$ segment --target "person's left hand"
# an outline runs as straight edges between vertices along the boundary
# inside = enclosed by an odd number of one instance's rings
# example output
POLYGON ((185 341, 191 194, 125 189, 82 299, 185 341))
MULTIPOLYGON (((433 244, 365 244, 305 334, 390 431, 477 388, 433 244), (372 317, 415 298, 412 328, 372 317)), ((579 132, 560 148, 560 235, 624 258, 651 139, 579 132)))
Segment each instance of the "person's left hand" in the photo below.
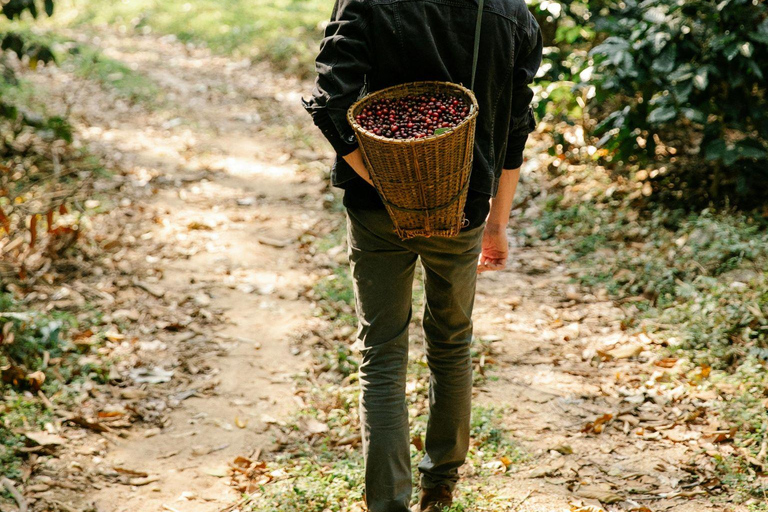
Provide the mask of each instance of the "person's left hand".
POLYGON ((478 273, 489 271, 493 271, 502 270, 506 267, 508 255, 508 240, 505 226, 487 225, 483 234, 481 255, 478 264, 478 273))

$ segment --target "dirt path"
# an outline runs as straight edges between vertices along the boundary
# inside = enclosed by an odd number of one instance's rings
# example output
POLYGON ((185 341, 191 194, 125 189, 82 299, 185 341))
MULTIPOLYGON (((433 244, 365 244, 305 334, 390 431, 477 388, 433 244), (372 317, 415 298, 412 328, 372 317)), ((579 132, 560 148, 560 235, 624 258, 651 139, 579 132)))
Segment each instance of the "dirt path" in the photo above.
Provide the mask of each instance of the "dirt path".
MULTIPOLYGON (((61 467, 77 466, 93 485, 84 490, 56 488, 41 497, 77 510, 126 511, 218 511, 240 497, 221 476, 232 459, 270 449, 269 428, 303 405, 294 397, 292 376, 310 364, 310 356, 292 348, 291 339, 306 330, 314 310, 303 294, 315 280, 319 261, 307 263, 301 256, 302 236, 329 230, 342 216, 324 210, 326 183, 320 172, 328 157, 303 148, 300 126, 307 123, 298 101, 308 84, 277 75, 260 65, 233 61, 164 38, 103 33, 96 42, 108 56, 123 61, 161 86, 166 100, 159 106, 132 105, 63 70, 49 70, 35 79, 55 96, 68 98, 81 132, 94 149, 127 172, 126 199, 151 213, 152 223, 141 228, 145 249, 124 255, 129 267, 150 268, 142 297, 162 304, 165 312, 190 303, 207 322, 195 330, 158 328, 148 330, 142 357, 165 369, 181 363, 186 386, 172 388, 174 401, 160 427, 134 428, 106 443, 91 434, 59 458, 61 467), (115 483, 115 467, 148 473, 146 486, 115 483)), ((473 468, 465 468, 465 492, 495 493, 505 505, 498 510, 566 511, 576 504, 610 503, 620 496, 634 499, 605 507, 609 510, 724 510, 697 496, 705 479, 691 464, 700 445, 688 418, 697 408, 696 401, 680 401, 679 390, 664 386, 665 367, 654 365, 653 342, 646 337, 630 337, 621 329, 622 312, 613 302, 568 286, 569 266, 544 247, 516 247, 508 271, 480 278, 475 328, 484 350, 477 367, 489 376, 478 385, 476 403, 506 408, 505 428, 529 455, 528 461, 509 475, 488 480, 473 477, 473 468)))

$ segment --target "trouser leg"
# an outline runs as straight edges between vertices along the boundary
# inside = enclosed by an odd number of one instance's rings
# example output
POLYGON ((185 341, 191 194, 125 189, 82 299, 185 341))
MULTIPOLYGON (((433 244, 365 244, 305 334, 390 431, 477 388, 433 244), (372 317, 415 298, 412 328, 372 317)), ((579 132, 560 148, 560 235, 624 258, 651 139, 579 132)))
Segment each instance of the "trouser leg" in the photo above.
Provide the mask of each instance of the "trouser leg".
POLYGON ((473 377, 470 350, 472 338, 472 311, 474 303, 477 273, 477 263, 480 252, 483 226, 460 234, 449 242, 436 239, 423 250, 419 251, 425 271, 425 294, 426 302, 423 323, 426 341, 426 355, 430 370, 429 401, 430 412, 425 441, 425 455, 419 466, 422 487, 429 488, 444 484, 453 490, 458 479, 458 469, 464 462, 468 451, 473 377))
POLYGON ((360 416, 365 467, 365 490, 367 507, 370 512, 408 512, 412 490, 411 479, 409 424, 405 393, 408 352, 408 327, 412 314, 411 303, 412 285, 417 255, 396 242, 386 212, 349 210, 347 218, 350 262, 353 278, 359 327, 356 346, 361 352, 359 375, 361 389, 360 400, 360 416))

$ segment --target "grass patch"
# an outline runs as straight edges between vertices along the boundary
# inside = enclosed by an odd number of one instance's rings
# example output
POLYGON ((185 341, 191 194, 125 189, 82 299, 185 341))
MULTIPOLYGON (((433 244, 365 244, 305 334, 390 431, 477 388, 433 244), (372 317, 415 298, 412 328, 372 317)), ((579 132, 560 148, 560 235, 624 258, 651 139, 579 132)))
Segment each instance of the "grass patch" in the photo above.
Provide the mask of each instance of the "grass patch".
MULTIPOLYGON (((722 398, 717 405, 719 417, 730 426, 737 427, 734 442, 738 455, 756 456, 767 441, 768 425, 765 369, 768 356, 768 220, 763 212, 745 212, 731 209, 694 211, 659 207, 637 209, 629 197, 612 196, 596 169, 588 167, 557 178, 568 182, 553 191, 522 236, 527 245, 555 248, 566 257, 573 280, 599 295, 621 299, 626 316, 621 326, 631 332, 645 331, 668 345, 666 356, 688 359, 711 377, 703 385, 713 385, 722 398)), ((718 461, 722 481, 742 500, 762 497, 766 491, 753 464, 746 457, 734 456, 718 461)), ((628 190, 638 188, 629 183, 628 190)))
POLYGON ((147 77, 133 70, 123 62, 107 57, 96 48, 88 45, 75 45, 70 48, 67 56, 62 65, 71 65, 75 73, 82 78, 95 81, 108 90, 114 92, 116 96, 134 102, 151 104, 155 103, 159 95, 159 89, 155 83, 147 77))
MULTIPOLYGON (((107 57, 97 47, 75 42, 57 33, 55 26, 46 30, 33 29, 28 21, 22 21, 13 26, 14 31, 30 42, 52 48, 55 57, 57 65, 83 78, 94 81, 120 98, 135 102, 154 104, 159 96, 160 90, 156 84, 146 76, 132 69, 126 64, 118 60, 107 57)), ((5 101, 22 108, 45 113, 46 97, 27 80, 16 78, 0 78, 0 96, 5 101)), ((9 26, 9 22, 0 21, 0 29, 9 26)))
POLYGON ((363 484, 363 472, 362 453, 352 452, 345 456, 324 464, 301 459, 287 467, 275 464, 273 469, 286 477, 261 487, 261 493, 248 505, 252 511, 267 512, 339 512, 352 510, 356 506, 358 511, 363 509, 358 504, 362 502, 363 484))
POLYGON ((358 390, 356 385, 345 385, 341 386, 330 384, 321 388, 312 387, 304 397, 309 406, 297 412, 283 430, 290 440, 286 450, 278 453, 268 464, 267 470, 278 477, 273 481, 260 487, 260 492, 249 505, 253 511, 282 512, 314 512, 354 510, 354 506, 362 502, 363 484, 363 463, 361 450, 350 446, 336 446, 335 442, 356 433, 359 428, 357 412, 358 390), (315 437, 305 435, 306 421, 324 422, 328 427, 328 432, 315 437))
MULTIPOLYGON (((271 482, 260 486, 249 506, 250 510, 272 512, 292 512, 363 511, 364 469, 361 447, 335 446, 336 441, 360 430, 357 408, 359 392, 356 384, 341 386, 330 385, 321 390, 313 389, 307 402, 312 405, 298 412, 288 423, 286 429, 291 440, 288 450, 278 454, 268 463, 265 471, 277 477, 271 482), (328 432, 318 439, 309 438, 302 432, 308 419, 328 424, 328 432)), ((469 489, 481 479, 484 483, 490 478, 503 478, 507 471, 501 460, 510 466, 524 461, 526 457, 521 448, 508 438, 503 427, 503 411, 494 408, 474 407, 471 428, 471 440, 468 463, 474 467, 473 476, 466 481, 462 481, 457 494, 457 511, 469 510, 470 503, 475 511, 494 511, 493 498, 479 495, 469 489)), ((410 448, 413 483, 413 503, 418 499, 419 473, 416 469, 424 454, 412 444, 410 448)), ((426 427, 426 415, 411 419, 411 435, 419 435, 426 427)))
POLYGON ((357 321, 354 311, 354 304, 355 300, 349 268, 345 266, 337 266, 332 273, 318 280, 313 289, 319 310, 319 314, 337 324, 355 326, 357 321))
POLYGON ((13 478, 18 478, 21 458, 17 450, 24 445, 24 432, 41 430, 52 418, 51 413, 37 396, 38 389, 54 404, 65 405, 71 402, 77 385, 86 381, 104 383, 107 379, 109 364, 87 354, 98 348, 103 340, 96 336, 81 344, 74 343, 67 333, 88 328, 67 313, 37 313, 25 311, 24 304, 17 302, 8 294, 0 292, 0 367, 2 371, 0 411, 0 474, 13 478))
POLYGON ((655 210, 642 218, 638 212, 612 205, 585 204, 560 206, 559 200, 551 200, 534 224, 535 230, 526 233, 528 244, 535 240, 551 240, 568 254, 568 261, 588 268, 589 272, 579 272, 577 278, 587 286, 604 285, 613 296, 646 296, 653 306, 663 309, 672 306, 689 295, 691 285, 701 280, 714 279, 736 269, 761 269, 768 261, 768 221, 756 215, 733 211, 686 213, 681 210, 655 210))
POLYGON ((117 2, 100 2, 93 0, 67 0, 61 4, 60 16, 73 24, 112 24, 125 26, 140 31, 149 30, 177 36, 183 42, 203 43, 217 52, 271 61, 286 71, 306 76, 314 72, 313 62, 322 36, 322 22, 330 18, 332 4, 321 0, 230 0, 226 2, 211 0, 192 0, 184 2, 162 2, 155 0, 136 0, 117 2))

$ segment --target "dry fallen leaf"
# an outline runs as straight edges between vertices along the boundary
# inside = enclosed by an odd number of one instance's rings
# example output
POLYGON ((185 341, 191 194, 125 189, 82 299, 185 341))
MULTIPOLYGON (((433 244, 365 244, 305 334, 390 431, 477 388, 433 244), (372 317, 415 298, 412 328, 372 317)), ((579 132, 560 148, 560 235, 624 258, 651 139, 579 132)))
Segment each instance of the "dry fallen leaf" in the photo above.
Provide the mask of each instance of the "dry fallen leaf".
POLYGON ((643 351, 644 347, 643 345, 629 344, 630 345, 625 345, 606 351, 598 350, 598 354, 606 359, 626 359, 634 357, 638 355, 643 351))
POLYGON ((279 423, 277 419, 270 415, 265 413, 261 415, 261 421, 267 424, 274 424, 279 423))
POLYGON ((250 459, 246 457, 241 456, 237 456, 232 463, 235 467, 236 466, 244 468, 248 468, 251 465, 253 461, 250 459))
POLYGON ((225 465, 220 466, 216 466, 204 469, 203 472, 208 475, 216 477, 221 478, 229 476, 231 471, 230 467, 225 465))
POLYGON ((327 424, 320 421, 314 418, 304 418, 299 422, 300 426, 306 433, 310 435, 314 435, 328 432, 329 428, 327 424))
POLYGON ((592 485, 588 486, 582 486, 574 493, 577 495, 584 498, 595 499, 603 503, 609 504, 623 501, 622 497, 611 490, 609 486, 605 485, 592 485))
POLYGON ((54 446, 66 444, 67 440, 60 436, 43 431, 39 432, 29 432, 24 434, 26 437, 41 446, 54 446))
POLYGON ((134 477, 147 477, 148 473, 141 471, 134 470, 122 467, 114 466, 113 469, 119 473, 125 474, 134 477))
POLYGON ((140 368, 135 368, 130 371, 130 377, 137 383, 145 383, 156 384, 170 381, 174 374, 174 370, 166 370, 157 367, 153 368, 139 367, 140 368))
POLYGON ((130 478, 128 481, 129 485, 136 486, 143 486, 158 481, 160 478, 157 476, 153 476, 149 477, 144 477, 130 478))
POLYGON ((580 502, 576 503, 569 503, 570 508, 570 512, 606 512, 605 509, 600 506, 596 505, 586 504, 580 502))
POLYGON ((530 472, 529 477, 532 478, 539 478, 547 476, 553 476, 565 465, 565 460, 562 456, 551 463, 547 465, 536 468, 530 472))
POLYGON ((586 424, 582 431, 582 432, 587 433, 592 432, 598 434, 604 430, 604 426, 608 423, 613 419, 613 414, 608 413, 599 417, 595 420, 586 424))
POLYGON ((45 373, 41 371, 36 371, 31 373, 26 376, 26 379, 30 387, 33 391, 39 390, 42 386, 46 379, 45 373))
POLYGON ((201 445, 197 445, 192 448, 192 454, 195 456, 203 456, 208 454, 212 452, 214 448, 207 446, 201 445))
POLYGON ((551 449, 565 455, 569 455, 574 453, 573 449, 570 445, 566 444, 562 444, 555 447, 551 449))
POLYGON ((676 365, 679 359, 672 357, 664 358, 654 361, 653 365, 663 368, 668 368, 666 369, 672 368, 676 365))

